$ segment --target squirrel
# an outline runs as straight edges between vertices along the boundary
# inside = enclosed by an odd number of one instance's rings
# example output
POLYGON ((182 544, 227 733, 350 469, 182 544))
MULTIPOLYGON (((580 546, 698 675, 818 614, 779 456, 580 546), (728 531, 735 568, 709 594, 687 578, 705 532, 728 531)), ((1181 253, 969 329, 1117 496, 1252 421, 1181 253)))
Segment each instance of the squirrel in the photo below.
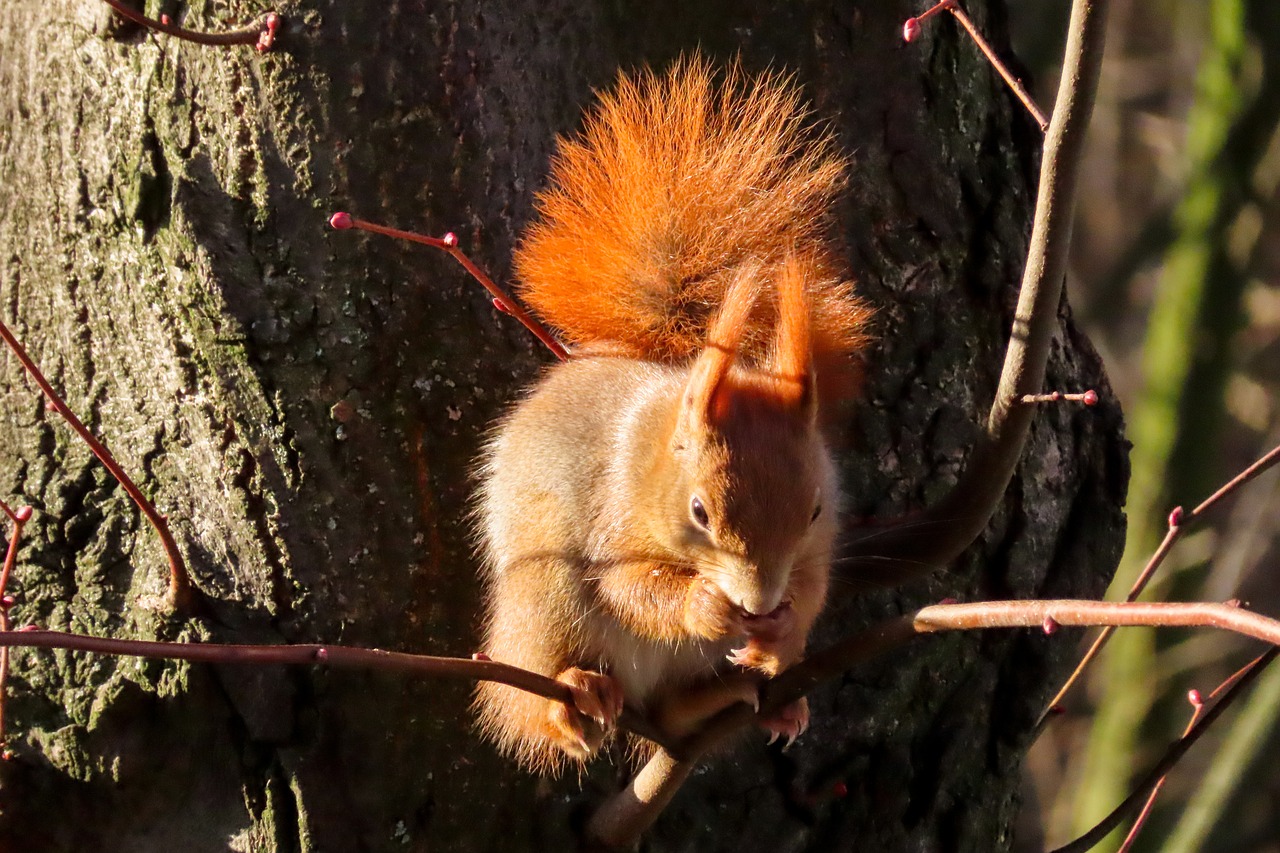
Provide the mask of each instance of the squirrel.
MULTIPOLYGON (((603 96, 578 138, 559 139, 548 188, 537 197, 538 216, 518 245, 514 260, 520 297, 571 346, 571 359, 551 367, 495 428, 480 458, 476 518, 486 585, 483 651, 488 657, 553 677, 570 687, 576 708, 491 682, 477 688, 478 727, 505 753, 535 772, 556 773, 595 754, 613 735, 623 702, 673 728, 755 694, 755 680, 734 679, 734 673, 774 675, 799 660, 826 595, 839 498, 834 464, 821 431, 820 408, 851 394, 870 312, 840 274, 824 230, 847 169, 829 134, 813 130, 794 82, 773 72, 751 78, 735 64, 718 83, 708 61, 681 59, 666 75, 643 70, 603 96), (702 687, 711 698, 686 701, 702 687)), ((794 740, 809 724, 803 698, 761 724, 794 740)))

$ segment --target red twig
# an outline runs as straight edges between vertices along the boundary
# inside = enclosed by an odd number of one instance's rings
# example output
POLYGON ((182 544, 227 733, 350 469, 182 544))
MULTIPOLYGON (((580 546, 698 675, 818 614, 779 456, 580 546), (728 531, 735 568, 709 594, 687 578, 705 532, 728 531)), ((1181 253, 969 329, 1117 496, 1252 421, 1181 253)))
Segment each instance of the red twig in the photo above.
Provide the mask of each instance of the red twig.
POLYGON ((1010 627, 1043 627, 1047 618, 1063 626, 1088 627, 1093 626, 1208 627, 1226 630, 1255 638, 1274 645, 1280 645, 1280 621, 1242 608, 1234 604, 1218 603, 1177 603, 1111 602, 1065 599, 968 603, 925 607, 916 613, 912 622, 916 633, 1010 627))
POLYGON ((1067 393, 1056 391, 1045 394, 1028 394, 1019 398, 1019 402, 1026 404, 1053 403, 1062 401, 1079 402, 1088 407, 1096 405, 1099 399, 1097 392, 1091 389, 1081 393, 1067 393))
POLYGON ((223 33, 210 33, 190 30, 174 24, 166 19, 158 20, 150 18, 124 4, 121 0, 104 0, 116 13, 144 27, 195 43, 214 46, 253 45, 258 52, 268 52, 272 47, 282 19, 280 15, 274 11, 264 14, 255 24, 223 33))
POLYGON ((956 0, 943 0, 919 16, 907 19, 903 28, 903 39, 909 43, 917 37, 921 29, 920 24, 941 11, 948 11, 954 16, 1036 121, 1042 131, 1046 131, 1049 125, 1049 120, 1017 77, 1013 75, 956 0))
MULTIPOLYGON (((1139 813, 1117 853, 1129 853, 1151 813, 1155 802, 1164 786, 1168 774, 1160 777, 1151 790, 1139 813)), ((1201 695, 1198 690, 1190 690, 1187 698, 1193 709, 1191 716, 1184 730, 1182 737, 1188 736, 1203 713, 1204 705, 1201 695)))
POLYGON ((1280 648, 1272 648, 1255 660, 1223 685, 1227 690, 1220 700, 1195 723, 1182 738, 1172 744, 1160 761, 1146 775, 1127 798, 1097 825, 1084 835, 1052 853, 1085 853, 1106 838, 1116 826, 1146 798, 1208 728, 1280 652, 1280 648))
MULTIPOLYGON (((1280 621, 1227 604, 1199 603, 1166 604, 1101 602, 1088 600, 1028 600, 934 605, 880 624, 811 655, 762 686, 758 714, 770 714, 807 693, 817 685, 835 678, 855 665, 893 651, 919 635, 952 631, 1023 627, 1045 630, 1050 624, 1068 626, 1122 626, 1215 627, 1280 645, 1280 621)), ((757 718, 750 707, 740 703, 723 711, 678 746, 661 753, 651 773, 649 767, 625 789, 605 803, 589 821, 588 833, 607 846, 625 847, 652 823, 702 755, 757 718)), ((1209 715, 1181 744, 1183 753, 1212 719, 1209 715)), ((1223 702, 1213 708, 1212 716, 1220 712, 1223 702)), ((1166 773, 1175 758, 1160 771, 1166 773)))
MULTIPOLYGON (((7 593, 7 584, 15 564, 21 536, 25 523, 31 518, 32 512, 30 506, 21 506, 15 511, 4 501, 0 499, 0 506, 13 523, 13 528, 0 574, 0 630, 9 631, 11 627, 9 613, 13 600, 7 593)), ((5 647, 0 650, 0 748, 5 745, 5 705, 6 689, 9 667, 9 649, 5 647)))
MULTIPOLYGON (((1232 605, 1204 603, 1184 604, 1121 603, 1081 600, 1033 600, 934 605, 876 626, 805 660, 768 682, 762 690, 760 712, 768 714, 857 663, 890 651, 917 635, 950 631, 1019 627, 1043 628, 1050 622, 1071 626, 1176 626, 1217 627, 1280 645, 1280 621, 1232 605)), ((471 658, 450 658, 332 645, 248 645, 164 642, 104 638, 33 628, 0 632, 0 647, 58 648, 103 654, 224 664, 324 665, 338 668, 388 671, 495 681, 557 701, 573 702, 569 688, 553 679, 479 656, 471 658)), ((726 721, 736 727, 755 718, 749 707, 741 704, 723 719, 716 717, 708 726, 676 746, 646 724, 636 713, 624 712, 624 726, 672 749, 673 754, 701 753, 722 737, 726 721)))
POLYGON ((355 218, 344 212, 336 212, 330 218, 330 226, 338 230, 357 229, 424 244, 445 251, 466 269, 493 297, 495 308, 516 318, 540 340, 559 360, 567 360, 568 354, 562 345, 534 318, 529 314, 458 248, 458 240, 455 234, 448 232, 440 239, 384 226, 355 218))
MULTIPOLYGON (((1135 601, 1148 584, 1151 578, 1190 524, 1198 520, 1213 506, 1280 461, 1280 446, 1277 446, 1216 491, 1197 506, 1189 513, 1185 513, 1181 507, 1174 507, 1168 518, 1168 529, 1163 540, 1133 584, 1125 600, 1129 602, 1135 601)), ((1071 675, 1048 705, 1050 709, 1058 705, 1109 640, 1114 627, 1103 628, 1071 675)), ((1048 709, 1040 716, 1042 725, 1049 713, 1048 709)))
POLYGON ((171 604, 180 612, 189 612, 194 602, 185 564, 165 519, 135 484, 106 447, 84 425, 55 391, 8 327, 0 320, 0 335, 45 395, 53 407, 82 439, 96 456, 121 485, 146 517, 158 534, 170 564, 169 595, 171 604))
MULTIPOLYGON (((1142 829, 1167 778, 1167 774, 1161 776, 1152 788, 1138 816, 1117 853, 1128 853, 1142 829)), ((1209 698, 1211 701, 1218 698, 1220 694, 1232 687, 1256 667, 1262 664, 1265 653, 1233 674, 1212 691, 1209 698)), ((1205 703, 1199 691, 1194 689, 1188 692, 1188 700, 1192 706, 1193 712, 1182 737, 1186 738, 1204 713, 1205 703)))
MULTIPOLYGON (((97 637, 28 627, 21 630, 0 632, 0 647, 6 651, 10 647, 55 648, 109 655, 223 664, 256 665, 318 665, 341 669, 394 672, 498 682, 576 708, 571 690, 564 684, 546 676, 493 660, 482 654, 467 658, 440 657, 337 645, 254 645, 147 641, 97 637)), ((619 721, 620 726, 661 745, 669 741, 638 712, 626 708, 619 721)))

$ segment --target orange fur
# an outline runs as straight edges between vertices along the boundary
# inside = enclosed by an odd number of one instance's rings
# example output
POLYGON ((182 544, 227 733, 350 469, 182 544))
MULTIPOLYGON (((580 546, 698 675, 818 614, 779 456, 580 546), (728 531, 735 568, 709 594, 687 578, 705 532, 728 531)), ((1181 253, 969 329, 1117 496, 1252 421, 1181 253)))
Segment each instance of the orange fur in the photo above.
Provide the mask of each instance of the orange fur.
MULTIPOLYGON (((775 74, 751 81, 734 69, 718 89, 705 63, 689 59, 665 76, 624 79, 589 121, 581 139, 563 143, 550 188, 541 198, 542 221, 532 226, 516 258, 526 300, 575 345, 574 358, 552 367, 495 431, 483 457, 476 520, 485 559, 487 592, 484 649, 492 658, 557 678, 572 690, 575 709, 501 685, 482 684, 476 693, 479 722, 486 735, 524 766, 550 773, 585 761, 611 739, 622 700, 683 731, 694 720, 742 698, 747 670, 774 675, 799 659, 826 595, 839 501, 835 467, 819 427, 819 411, 848 389, 831 381, 851 376, 850 357, 861 344, 867 312, 840 278, 822 234, 825 213, 841 183, 844 165, 827 138, 805 130, 798 92, 775 74)), ((808 708, 800 699, 767 726, 792 738, 807 725, 808 708)))
MULTIPOLYGON (((812 354, 827 395, 833 394, 830 378, 851 375, 849 357, 864 344, 868 309, 851 295, 825 239, 829 207, 843 185, 846 165, 828 136, 809 129, 798 89, 787 79, 772 73, 752 80, 735 67, 717 87, 707 62, 694 58, 680 62, 663 77, 650 72, 620 79, 615 91, 604 96, 579 137, 561 141, 548 188, 539 197, 540 220, 530 227, 514 258, 523 299, 574 346, 611 342, 637 357, 672 363, 690 359, 705 346, 708 320, 744 267, 752 267, 761 292, 773 294, 783 278, 800 278, 811 304, 812 354)), ((744 357, 764 361, 778 315, 776 300, 763 299, 741 331, 744 357)))

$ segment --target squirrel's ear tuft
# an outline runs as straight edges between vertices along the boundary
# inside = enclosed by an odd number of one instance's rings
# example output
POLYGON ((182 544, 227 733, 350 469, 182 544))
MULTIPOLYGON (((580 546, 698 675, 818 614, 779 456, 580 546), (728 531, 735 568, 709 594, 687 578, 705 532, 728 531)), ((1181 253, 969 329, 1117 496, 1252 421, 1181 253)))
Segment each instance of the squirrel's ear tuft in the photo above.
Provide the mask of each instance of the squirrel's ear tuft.
POLYGON ((720 309, 710 325, 706 346, 693 364, 685 393, 682 418, 691 418, 690 426, 698 427, 714 426, 728 415, 731 402, 732 388, 727 379, 747 329, 750 316, 759 297, 758 264, 747 263, 741 266, 729 286, 720 309))
POLYGON ((777 319, 769 367, 777 381, 777 397, 784 404, 810 410, 816 415, 816 387, 813 362, 811 332, 811 305, 805 288, 810 267, 800 255, 793 251, 788 253, 776 279, 777 319))

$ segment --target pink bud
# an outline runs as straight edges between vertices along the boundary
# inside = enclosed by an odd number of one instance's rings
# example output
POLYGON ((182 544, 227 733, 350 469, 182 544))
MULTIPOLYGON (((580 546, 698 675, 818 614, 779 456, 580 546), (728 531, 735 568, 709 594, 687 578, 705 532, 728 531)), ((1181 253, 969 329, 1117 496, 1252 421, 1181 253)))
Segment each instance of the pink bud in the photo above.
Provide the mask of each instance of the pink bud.
POLYGON ((848 787, 846 783, 842 781, 838 781, 832 787, 832 793, 835 798, 843 798, 847 796, 848 792, 848 787))
POLYGON ((1188 691, 1187 698, 1189 702, 1193 707, 1198 708, 1202 706, 1203 702, 1201 694, 1197 689, 1192 689, 1188 691))
POLYGON ((905 22, 903 28, 903 38, 904 42, 910 43, 919 35, 921 28, 919 21, 916 17, 910 17, 905 22))
POLYGON ((329 651, 325 648, 316 649, 315 656, 315 660, 319 663, 327 663, 329 658, 329 651))
POLYGON ((166 26, 171 25, 171 20, 170 16, 166 14, 162 14, 159 19, 162 24, 166 26))
POLYGON ((485 662, 492 661, 492 658, 486 654, 482 652, 477 652, 472 654, 472 660, 485 662))
POLYGON ((352 228, 354 224, 352 218, 348 213, 342 212, 336 212, 331 217, 329 221, 330 226, 337 230, 346 230, 352 228))
POLYGON ((1051 636, 1056 633, 1061 624, 1051 616, 1046 616, 1042 624, 1043 631, 1046 635, 1051 636))
POLYGON ((28 521, 32 517, 33 511, 30 506, 25 505, 17 508, 14 512, 15 517, 20 523, 28 521))
POLYGON ((1083 393, 1082 401, 1085 406, 1092 406, 1096 405, 1099 399, 1097 392, 1091 389, 1083 393))
POLYGON ((31 632, 40 631, 41 629, 38 625, 34 624, 29 624, 21 627, 17 631, 24 632, 31 632))
POLYGON ((951 597, 942 599, 939 603, 941 605, 950 605, 959 604, 958 599, 951 597))
POLYGON ((500 298, 494 297, 492 300, 493 307, 497 310, 508 315, 512 313, 508 305, 502 300, 500 298))
POLYGON ((267 52, 273 45, 277 30, 280 24, 280 16, 274 12, 269 12, 264 19, 264 28, 260 34, 257 42, 254 47, 259 53, 267 52))
POLYGON ((1048 709, 1049 713, 1052 715, 1058 716, 1064 714, 1066 711, 1065 707, 1059 704, 1055 704, 1048 709))
POLYGON ((452 232, 446 232, 441 239, 442 243, 449 248, 455 248, 458 244, 458 237, 452 232))
POLYGON ((1179 527, 1183 519, 1184 510, 1180 505, 1171 511, 1168 517, 1168 526, 1171 528, 1175 528, 1179 527))
POLYGON ((17 602, 13 595, 5 595, 0 598, 0 607, 7 609, 11 607, 17 602))

